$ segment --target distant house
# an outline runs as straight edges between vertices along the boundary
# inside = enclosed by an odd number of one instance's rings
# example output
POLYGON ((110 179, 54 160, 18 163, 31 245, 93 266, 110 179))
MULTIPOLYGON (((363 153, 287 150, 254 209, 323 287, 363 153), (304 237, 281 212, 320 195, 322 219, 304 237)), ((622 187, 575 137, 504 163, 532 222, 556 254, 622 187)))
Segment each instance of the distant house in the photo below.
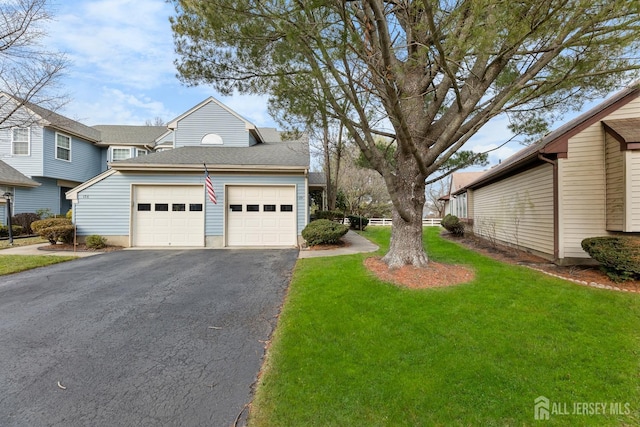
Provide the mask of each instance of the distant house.
POLYGON ((31 212, 41 209, 47 209, 55 214, 66 213, 72 205, 65 197, 65 192, 105 170, 107 166, 101 159, 101 149, 97 144, 100 140, 100 132, 92 128, 30 103, 22 103, 6 94, 0 93, 0 115, 8 116, 10 111, 16 110, 0 130, 0 160, 36 182, 37 186, 15 188, 12 213, 31 212))
POLYGON ((213 98, 209 98, 168 123, 166 130, 99 126, 109 150, 110 169, 69 191, 66 196, 73 201, 73 216, 80 239, 92 234, 103 235, 112 244, 140 247, 170 246, 217 247, 292 247, 298 245, 302 229, 307 225, 309 214, 309 152, 307 139, 283 140, 282 134, 273 128, 259 128, 213 98), (209 172, 215 194, 215 204, 206 190, 205 166, 209 172), (159 146, 164 150, 149 152, 159 146), (138 150, 148 150, 145 155, 138 150))
POLYGON ((478 235, 523 248, 561 264, 588 262, 590 257, 581 249, 581 241, 587 237, 627 233, 640 233, 640 89, 636 83, 552 132, 536 143, 525 148, 463 188, 456 194, 466 193, 469 200, 469 217, 473 219, 473 230, 478 235))
POLYGON ((439 199, 445 202, 444 211, 445 215, 450 214, 462 219, 468 218, 468 202, 466 192, 460 192, 460 190, 465 188, 470 183, 474 181, 484 174, 484 171, 478 171, 476 172, 454 172, 451 177, 449 189, 448 193, 439 199))

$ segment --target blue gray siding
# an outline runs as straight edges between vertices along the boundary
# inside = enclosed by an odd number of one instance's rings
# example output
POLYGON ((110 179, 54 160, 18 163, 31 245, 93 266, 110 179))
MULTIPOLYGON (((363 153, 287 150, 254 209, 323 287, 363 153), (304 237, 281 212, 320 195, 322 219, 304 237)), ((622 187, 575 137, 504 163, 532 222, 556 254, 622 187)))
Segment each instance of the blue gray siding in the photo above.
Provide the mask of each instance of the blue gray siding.
POLYGON ((71 161, 60 160, 55 158, 55 131, 46 127, 44 134, 44 172, 42 175, 49 177, 79 182, 80 183, 90 179, 105 170, 101 161, 103 148, 98 147, 91 143, 78 138, 65 134, 71 137, 71 161))
POLYGON ((0 205, 0 224, 3 225, 7 225, 6 205, 7 204, 3 203, 1 204, 0 205))
POLYGON ((23 174, 30 177, 43 175, 43 128, 38 126, 30 126, 30 156, 12 156, 11 129, 0 129, 0 159, 11 166, 18 170, 23 174))
POLYGON ((244 147, 249 146, 249 132, 247 131, 245 122, 218 105, 214 102, 210 102, 178 121, 178 126, 175 132, 175 148, 183 146, 200 146, 202 137, 210 133, 215 133, 222 137, 224 146, 237 147, 244 147))
POLYGON ((177 174, 173 175, 165 174, 161 175, 141 174, 123 174, 118 172, 79 192, 77 202, 74 206, 74 213, 79 235, 97 234, 107 236, 124 236, 129 234, 131 211, 131 187, 135 184, 202 184, 205 203, 205 235, 210 236, 222 236, 224 227, 224 184, 242 184, 246 185, 257 184, 265 185, 272 184, 295 184, 297 188, 297 217, 298 235, 306 224, 305 208, 306 198, 305 178, 301 176, 279 176, 259 175, 253 176, 211 175, 218 201, 216 205, 205 199, 203 174, 177 174))
POLYGON ((14 213, 35 212, 40 209, 49 209, 53 214, 67 213, 60 211, 60 189, 57 184, 57 180, 53 179, 38 177, 33 177, 34 180, 41 183, 41 186, 33 188, 16 188, 14 200, 14 213))

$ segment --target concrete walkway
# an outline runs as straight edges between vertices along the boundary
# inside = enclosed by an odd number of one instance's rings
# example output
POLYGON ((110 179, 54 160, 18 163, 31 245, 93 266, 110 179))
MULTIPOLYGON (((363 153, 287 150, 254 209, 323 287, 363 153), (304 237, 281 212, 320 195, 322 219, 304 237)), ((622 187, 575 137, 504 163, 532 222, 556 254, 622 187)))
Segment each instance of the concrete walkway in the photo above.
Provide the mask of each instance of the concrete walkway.
POLYGON ((66 256, 87 257, 97 255, 104 252, 82 251, 59 251, 39 250, 38 247, 51 246, 48 242, 39 244, 15 247, 0 250, 0 255, 49 255, 66 256))
POLYGON ((311 250, 307 249, 299 251, 298 259, 306 258, 325 257, 345 255, 374 252, 378 250, 379 247, 350 229, 342 239, 348 245, 347 246, 334 249, 322 250, 311 250))

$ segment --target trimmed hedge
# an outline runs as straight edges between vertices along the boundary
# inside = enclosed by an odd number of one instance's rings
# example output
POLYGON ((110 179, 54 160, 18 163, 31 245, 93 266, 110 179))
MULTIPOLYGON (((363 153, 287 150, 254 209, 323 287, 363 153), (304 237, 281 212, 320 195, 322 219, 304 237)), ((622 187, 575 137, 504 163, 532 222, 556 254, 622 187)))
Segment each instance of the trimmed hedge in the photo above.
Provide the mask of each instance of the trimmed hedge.
POLYGON ((301 234, 309 246, 313 246, 323 244, 333 244, 338 242, 342 236, 343 236, 348 232, 349 228, 344 225, 336 223, 327 219, 320 219, 309 223, 303 230, 301 234))
POLYGON ((341 211, 333 210, 335 211, 317 211, 314 216, 316 220, 322 219, 333 220, 333 221, 338 220, 342 220, 344 217, 344 213, 341 211))
POLYGON ((583 249, 594 259, 599 262, 607 275, 613 280, 617 282, 627 280, 640 279, 640 238, 628 236, 607 236, 603 237, 593 237, 582 240, 581 245, 583 249))
POLYGON ((441 220, 441 225, 448 231, 455 236, 460 237, 464 235, 465 228, 464 224, 460 221, 458 217, 450 214, 448 214, 441 220))
MULTIPOLYGON (((12 223, 12 236, 14 237, 23 234, 23 227, 19 225, 13 225, 12 223)), ((8 226, 0 226, 0 237, 8 237, 9 235, 9 230, 8 226)))
POLYGON ((349 215, 348 217, 350 224, 350 228, 356 230, 364 230, 368 224, 369 223, 369 219, 365 217, 354 215, 349 215))
POLYGON ((12 217, 12 224, 22 226, 24 234, 33 234, 33 230, 31 228, 31 224, 35 221, 40 220, 40 216, 35 213, 19 213, 12 217))
POLYGON ((70 219, 62 218, 48 218, 42 220, 36 221, 31 224, 31 227, 35 233, 49 241, 52 245, 56 244, 59 240, 66 243, 70 243, 73 239, 74 227, 70 219))

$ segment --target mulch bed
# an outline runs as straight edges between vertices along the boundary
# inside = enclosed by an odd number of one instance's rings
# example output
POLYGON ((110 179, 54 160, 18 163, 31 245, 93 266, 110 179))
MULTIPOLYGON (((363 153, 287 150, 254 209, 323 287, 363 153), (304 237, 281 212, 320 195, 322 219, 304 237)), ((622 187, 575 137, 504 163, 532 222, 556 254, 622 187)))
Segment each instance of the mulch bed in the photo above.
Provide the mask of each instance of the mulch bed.
POLYGON ((510 247, 499 245, 492 245, 485 240, 472 236, 467 236, 460 238, 454 237, 448 233, 443 233, 442 237, 460 244, 474 251, 481 253, 486 256, 503 262, 525 266, 552 276, 564 279, 582 285, 611 290, 640 293, 640 281, 627 281, 618 283, 613 281, 597 266, 558 266, 547 260, 527 252, 510 247))
POLYGON ((386 263, 383 262, 380 257, 370 257, 364 260, 364 265, 381 280, 393 283, 397 285, 413 289, 421 289, 452 286, 472 281, 475 275, 473 271, 465 266, 445 264, 430 261, 427 268, 419 268, 409 265, 394 269, 389 269, 386 263))
MULTIPOLYGON (((109 252, 121 250, 124 248, 120 246, 113 246, 109 245, 104 248, 100 249, 93 249, 89 248, 84 244, 77 244, 75 247, 75 252, 109 252)), ((74 250, 74 244, 67 244, 57 243, 59 244, 39 247, 38 250, 47 251, 64 251, 73 252, 74 250)))
POLYGON ((351 243, 341 240, 334 244, 326 244, 310 246, 311 247, 306 248, 306 250, 310 250, 314 251, 321 250, 330 250, 334 249, 345 248, 351 246, 351 243))

